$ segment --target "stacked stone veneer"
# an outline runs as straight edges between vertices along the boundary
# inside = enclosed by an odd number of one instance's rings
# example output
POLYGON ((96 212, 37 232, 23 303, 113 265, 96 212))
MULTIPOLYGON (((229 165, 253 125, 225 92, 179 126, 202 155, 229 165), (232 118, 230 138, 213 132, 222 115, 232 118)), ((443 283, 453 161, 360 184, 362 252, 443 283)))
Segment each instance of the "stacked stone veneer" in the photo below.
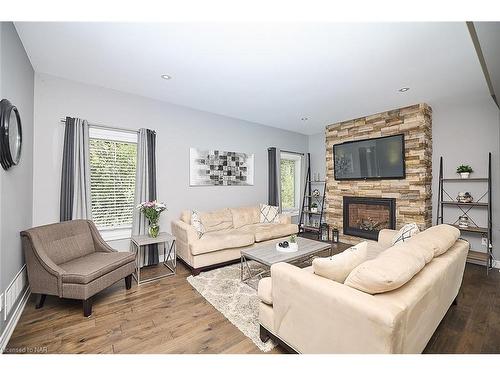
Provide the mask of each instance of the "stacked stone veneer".
POLYGON ((379 197, 396 199, 396 229, 407 223, 414 222, 423 230, 431 226, 432 205, 431 201, 432 195, 431 187, 432 181, 432 109, 426 104, 419 104, 330 125, 326 127, 326 157, 327 179, 326 212, 327 224, 339 228, 341 242, 356 243, 361 240, 356 237, 343 235, 343 196, 379 197), (337 181, 334 179, 333 162, 333 145, 347 141, 367 139, 404 133, 405 139, 405 159, 406 179, 337 181))

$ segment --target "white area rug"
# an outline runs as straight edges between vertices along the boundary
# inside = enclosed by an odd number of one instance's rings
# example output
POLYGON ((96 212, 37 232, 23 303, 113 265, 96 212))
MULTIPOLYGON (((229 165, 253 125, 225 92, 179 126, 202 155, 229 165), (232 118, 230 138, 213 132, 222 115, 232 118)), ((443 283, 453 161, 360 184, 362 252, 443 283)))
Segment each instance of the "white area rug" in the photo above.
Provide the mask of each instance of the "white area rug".
MULTIPOLYGON (((258 309, 259 299, 257 295, 257 291, 240 281, 240 265, 236 264, 201 273, 197 276, 189 276, 187 280, 201 295, 219 311, 246 336, 250 338, 260 350, 266 352, 271 350, 277 345, 271 340, 264 344, 260 339, 259 334, 259 326, 258 309)), ((250 267, 253 269, 258 267, 256 263, 250 263, 250 267)))

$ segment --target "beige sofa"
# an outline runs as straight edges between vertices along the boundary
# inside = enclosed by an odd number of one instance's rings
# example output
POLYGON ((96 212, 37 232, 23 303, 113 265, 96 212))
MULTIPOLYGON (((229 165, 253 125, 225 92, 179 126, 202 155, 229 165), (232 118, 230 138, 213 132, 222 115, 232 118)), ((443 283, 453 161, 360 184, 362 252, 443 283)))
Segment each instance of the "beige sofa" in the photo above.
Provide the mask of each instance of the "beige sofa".
POLYGON ((291 223, 291 216, 280 214, 276 223, 260 223, 260 206, 255 206, 236 208, 226 208, 211 212, 201 212, 199 215, 206 232, 200 237, 191 224, 191 211, 183 211, 180 220, 171 222, 172 232, 176 239, 177 256, 190 268, 192 273, 196 275, 204 270, 225 264, 240 259, 240 250, 254 246, 254 244, 285 237, 298 233, 298 226, 291 223))
MULTIPOLYGON (((404 285, 392 291, 372 295, 312 273, 312 267, 301 269, 285 263, 279 263, 271 266, 271 277, 262 279, 259 283, 261 338, 264 341, 272 337, 289 350, 301 353, 421 353, 424 349, 445 314, 458 295, 461 284, 469 245, 465 240, 457 239, 444 254, 435 257, 419 272, 404 285)), ((396 231, 384 230, 380 232, 378 244, 371 248, 379 253, 391 246, 391 240, 396 231)), ((438 241, 426 241, 425 246, 435 249, 438 241)), ((398 246, 408 246, 407 242, 398 246)))

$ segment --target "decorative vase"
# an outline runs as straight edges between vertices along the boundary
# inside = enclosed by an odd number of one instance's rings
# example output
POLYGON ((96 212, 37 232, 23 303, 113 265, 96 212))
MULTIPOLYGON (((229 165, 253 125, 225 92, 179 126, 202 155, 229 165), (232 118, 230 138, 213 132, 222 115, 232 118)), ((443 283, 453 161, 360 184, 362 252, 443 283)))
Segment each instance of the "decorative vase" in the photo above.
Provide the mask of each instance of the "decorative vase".
POLYGON ((316 213, 317 213, 318 209, 317 207, 311 207, 311 212, 316 213))
POLYGON ((470 174, 469 172, 461 172, 460 175, 462 179, 468 179, 470 174))
POLYGON ((462 228, 468 228, 469 226, 469 220, 468 216, 464 215, 459 217, 459 227, 462 228))
POLYGON ((159 223, 150 223, 148 232, 150 237, 155 238, 158 236, 160 228, 158 224, 159 223))

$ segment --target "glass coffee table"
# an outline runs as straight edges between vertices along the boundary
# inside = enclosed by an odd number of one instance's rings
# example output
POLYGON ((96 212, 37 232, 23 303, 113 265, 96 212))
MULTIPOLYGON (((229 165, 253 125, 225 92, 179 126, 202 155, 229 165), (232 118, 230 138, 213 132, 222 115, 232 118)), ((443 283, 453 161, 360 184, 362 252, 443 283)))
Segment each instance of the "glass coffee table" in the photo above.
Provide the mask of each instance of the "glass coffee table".
POLYGON ((288 238, 279 239, 256 245, 249 249, 241 250, 240 267, 240 273, 241 281, 256 289, 253 281, 258 280, 266 275, 270 273, 270 267, 276 263, 283 262, 295 264, 306 263, 312 258, 324 251, 329 250, 329 255, 332 256, 332 247, 330 243, 313 240, 297 236, 296 241, 298 245, 298 250, 294 252, 283 252, 276 250, 276 244, 283 241, 288 240, 288 238), (250 261, 258 262, 258 267, 251 268, 250 261))

